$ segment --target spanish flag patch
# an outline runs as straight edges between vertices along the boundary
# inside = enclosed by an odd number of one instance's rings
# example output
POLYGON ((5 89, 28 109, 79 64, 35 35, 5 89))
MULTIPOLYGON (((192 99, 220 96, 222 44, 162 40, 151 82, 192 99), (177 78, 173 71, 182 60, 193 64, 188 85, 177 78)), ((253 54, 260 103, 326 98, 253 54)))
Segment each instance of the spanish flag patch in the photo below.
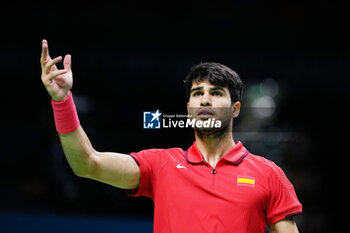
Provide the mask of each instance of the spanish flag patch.
POLYGON ((248 186, 254 187, 255 185, 255 177, 243 176, 237 176, 237 185, 248 186))

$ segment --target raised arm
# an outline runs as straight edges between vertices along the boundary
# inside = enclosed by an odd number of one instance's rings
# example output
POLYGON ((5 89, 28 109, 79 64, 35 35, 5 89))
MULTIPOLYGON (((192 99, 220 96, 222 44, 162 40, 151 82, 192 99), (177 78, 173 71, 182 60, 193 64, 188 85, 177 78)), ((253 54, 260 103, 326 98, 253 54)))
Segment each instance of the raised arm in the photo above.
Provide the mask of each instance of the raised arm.
MULTIPOLYGON (((81 177, 91 178, 120 188, 129 189, 133 189, 138 187, 140 178, 140 171, 135 161, 131 156, 119 153, 105 152, 99 152, 94 149, 82 127, 77 119, 73 122, 76 117, 70 115, 76 114, 75 109, 70 106, 74 105, 73 100, 69 103, 66 103, 68 98, 72 98, 70 93, 73 83, 73 77, 71 67, 71 55, 66 55, 63 61, 64 69, 58 69, 56 64, 62 60, 61 56, 51 59, 49 53, 47 40, 42 40, 42 52, 40 61, 42 70, 41 80, 53 101, 53 105, 70 104, 69 108, 66 106, 60 110, 63 115, 68 115, 62 120, 63 124, 76 126, 71 130, 60 130, 59 135, 62 146, 66 157, 75 174, 81 177)), ((54 110, 56 123, 56 127, 58 130, 57 123, 58 114, 54 110)))

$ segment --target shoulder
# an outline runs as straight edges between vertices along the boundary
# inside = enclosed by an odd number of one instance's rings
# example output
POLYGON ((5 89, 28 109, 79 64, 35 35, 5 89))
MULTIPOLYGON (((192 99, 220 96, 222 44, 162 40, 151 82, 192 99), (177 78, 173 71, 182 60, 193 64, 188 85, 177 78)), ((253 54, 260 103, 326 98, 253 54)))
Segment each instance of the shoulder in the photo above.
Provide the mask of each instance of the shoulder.
POLYGON ((279 168, 274 162, 264 157, 250 153, 248 153, 247 157, 244 159, 248 162, 253 165, 262 170, 264 170, 264 172, 272 172, 278 168, 279 168))
POLYGON ((163 149, 157 148, 159 149, 147 149, 136 152, 130 153, 131 156, 140 160, 159 161, 165 161, 173 157, 184 157, 184 153, 183 149, 179 148, 175 147, 177 148, 171 148, 163 149))
POLYGON ((259 169, 264 175, 265 173, 265 177, 269 179, 273 182, 274 181, 278 183, 280 183, 287 188, 293 188, 293 186, 288 179, 285 174, 283 170, 274 162, 261 156, 249 153, 247 157, 246 156, 246 160, 255 165, 257 169, 259 169))
POLYGON ((184 154, 185 152, 180 148, 170 148, 166 149, 146 149, 136 153, 130 153, 130 154, 136 161, 139 166, 147 167, 150 168, 158 170, 162 169, 163 167, 171 161, 181 161, 185 158, 184 154))
POLYGON ((184 152, 182 148, 175 147, 173 148, 169 148, 165 149, 161 148, 156 148, 142 150, 138 152, 133 152, 130 154, 141 154, 146 155, 144 154, 155 155, 161 155, 178 154, 183 154, 184 152))

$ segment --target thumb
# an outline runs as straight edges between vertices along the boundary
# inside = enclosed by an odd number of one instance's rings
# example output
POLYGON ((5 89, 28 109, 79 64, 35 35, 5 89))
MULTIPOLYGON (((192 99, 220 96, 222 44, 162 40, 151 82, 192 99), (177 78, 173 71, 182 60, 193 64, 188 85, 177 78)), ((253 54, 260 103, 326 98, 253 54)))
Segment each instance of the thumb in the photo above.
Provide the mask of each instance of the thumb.
POLYGON ((71 69, 71 55, 67 54, 64 58, 63 65, 64 65, 64 69, 68 70, 69 72, 71 69))

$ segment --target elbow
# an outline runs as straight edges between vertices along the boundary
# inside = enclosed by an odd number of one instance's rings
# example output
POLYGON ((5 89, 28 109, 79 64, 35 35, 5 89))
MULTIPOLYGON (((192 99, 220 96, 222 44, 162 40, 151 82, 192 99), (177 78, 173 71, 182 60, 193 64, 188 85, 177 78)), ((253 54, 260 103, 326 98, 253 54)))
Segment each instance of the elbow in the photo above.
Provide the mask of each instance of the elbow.
POLYGON ((97 160, 96 152, 92 152, 92 153, 88 155, 85 160, 78 165, 80 166, 72 166, 72 169, 75 175, 79 177, 86 178, 92 178, 98 169, 99 165, 98 158, 97 160))
POLYGON ((83 169, 72 168, 73 173, 77 176, 79 177, 86 178, 87 178, 87 173, 83 171, 83 169))

